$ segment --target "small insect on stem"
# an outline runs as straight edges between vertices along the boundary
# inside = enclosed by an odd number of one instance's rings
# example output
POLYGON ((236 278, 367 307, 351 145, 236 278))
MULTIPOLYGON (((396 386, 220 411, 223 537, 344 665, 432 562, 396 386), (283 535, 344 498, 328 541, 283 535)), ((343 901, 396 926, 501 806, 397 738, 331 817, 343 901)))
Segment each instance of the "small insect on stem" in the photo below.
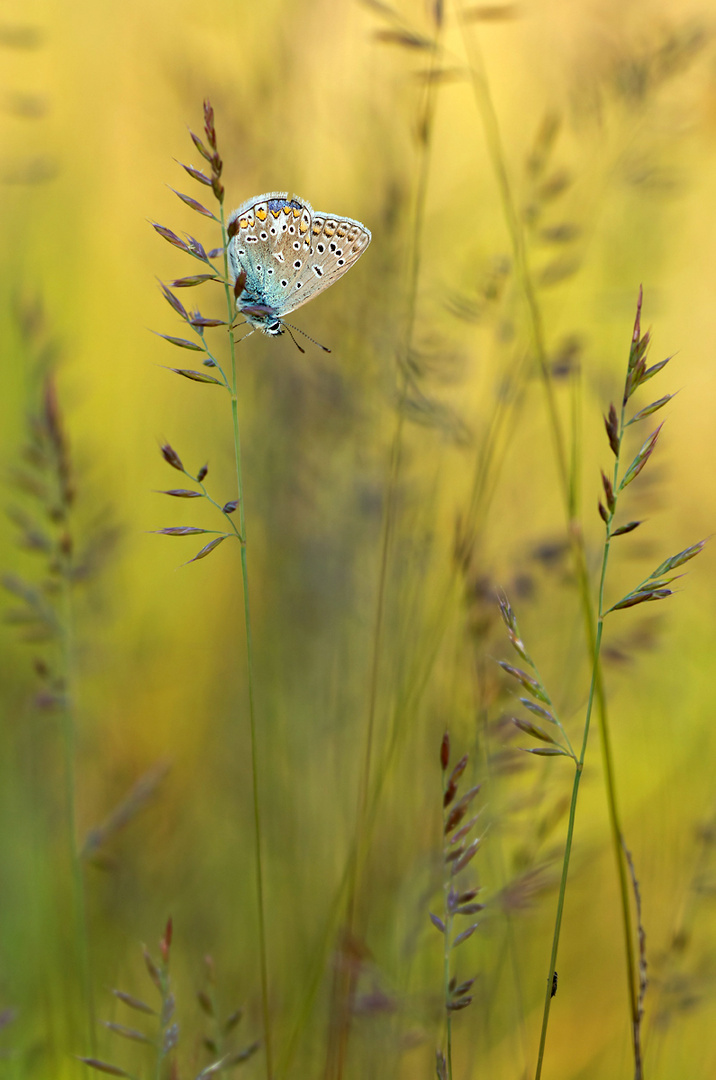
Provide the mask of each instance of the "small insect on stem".
POLYGON ((557 992, 558 984, 558 975, 557 971, 554 971, 552 978, 551 994, 551 998, 555 997, 557 992))

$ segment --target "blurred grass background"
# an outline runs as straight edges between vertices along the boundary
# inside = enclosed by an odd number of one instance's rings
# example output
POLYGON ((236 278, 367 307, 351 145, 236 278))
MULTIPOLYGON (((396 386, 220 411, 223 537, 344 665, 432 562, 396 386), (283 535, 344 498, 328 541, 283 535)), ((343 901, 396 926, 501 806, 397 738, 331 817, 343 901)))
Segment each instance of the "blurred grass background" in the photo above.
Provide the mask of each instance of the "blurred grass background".
MULTIPOLYGON (((192 471, 207 461, 216 498, 234 498, 230 414, 223 394, 172 377, 163 367, 185 362, 148 331, 181 332, 155 284, 196 269, 152 231, 148 219, 218 242, 166 185, 194 194, 174 159, 198 163, 185 129, 200 130, 202 98, 214 104, 229 209, 264 190, 295 190, 317 207, 366 221, 374 243, 347 278, 294 317, 333 353, 253 336, 239 354, 264 807, 272 1013, 279 1061, 287 1076, 324 1076, 339 885, 350 853, 364 737, 388 448, 395 425, 395 360, 402 347, 428 51, 429 9, 418 2, 397 4, 398 22, 377 5, 315 3, 103 4, 6 4, 1 18, 2 442, 7 506, 22 502, 9 483, 38 400, 49 340, 76 474, 75 535, 115 525, 121 536, 104 569, 78 593, 76 614, 77 790, 80 837, 103 822, 143 775, 166 769, 149 799, 85 871, 97 1014, 116 1019, 109 986, 147 996, 139 941, 153 946, 171 913, 184 1077, 204 1065, 195 992, 210 952, 226 1007, 245 1006, 244 1041, 260 1037, 241 589, 238 561, 227 544, 200 564, 177 569, 199 545, 150 534, 162 526, 209 521, 155 492, 176 483, 157 450, 168 439, 192 471), (21 332, 17 311, 40 303, 46 326, 34 342, 21 332), (418 40, 379 40, 400 25, 418 40)), ((480 931, 464 947, 465 975, 479 971, 475 1003, 455 1020, 456 1076, 519 1077, 533 1066, 564 820, 557 813, 571 782, 563 763, 528 759, 498 718, 513 708, 492 659, 507 654, 491 594, 496 583, 508 589, 525 638, 563 714, 579 729, 589 675, 542 392, 533 370, 525 309, 454 9, 448 5, 435 92, 412 360, 420 393, 406 423, 379 685, 375 765, 382 782, 359 901, 364 956, 347 1076, 431 1077, 441 1021, 440 943, 426 916, 439 884, 439 740, 445 725, 484 783, 490 830, 477 867, 490 905, 480 931), (453 542, 480 468, 489 479, 466 572, 457 576, 453 542), (504 423, 487 466, 485 442, 497 415, 504 423), (539 886, 528 904, 519 874, 532 868, 539 886)), ((482 49, 514 197, 523 221, 561 413, 579 448, 583 524, 591 565, 600 557, 599 470, 610 462, 600 417, 621 389, 639 283, 654 336, 652 361, 677 354, 652 396, 680 390, 631 514, 649 521, 616 552, 610 587, 614 599, 664 558, 711 532, 714 501, 714 323, 716 54, 711 4, 566 2, 471 10, 470 41, 482 49)), ((708 547, 677 596, 650 612, 619 612, 607 629, 607 681, 624 826, 641 886, 649 956, 647 1059, 649 1076, 714 1075, 714 947, 707 823, 713 819, 714 560, 708 547)), ((72 1054, 88 1053, 68 919, 60 739, 54 712, 35 708, 34 650, 8 626, 1 632, 0 1005, 17 1013, 0 1035, 7 1077, 81 1076, 72 1054)), ((548 1047, 549 1077, 631 1076, 621 937, 596 730, 587 762, 548 1047)), ((14 524, 0 524, 0 567, 33 580, 39 560, 18 548, 14 524)), ((98 1055, 140 1072, 143 1050, 100 1031, 98 1055)), ((263 1075, 259 1056, 243 1067, 245 1075, 263 1075)))

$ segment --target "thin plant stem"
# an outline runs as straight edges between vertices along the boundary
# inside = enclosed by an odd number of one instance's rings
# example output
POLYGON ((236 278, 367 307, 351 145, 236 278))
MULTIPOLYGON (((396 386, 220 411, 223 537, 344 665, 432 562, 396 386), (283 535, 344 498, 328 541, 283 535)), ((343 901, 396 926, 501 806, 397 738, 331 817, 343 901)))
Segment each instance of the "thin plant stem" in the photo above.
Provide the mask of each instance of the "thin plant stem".
MULTIPOLYGON (((578 796, 588 738, 592 709, 594 701, 602 633, 602 619, 600 618, 596 634, 594 664, 587 707, 581 751, 576 765, 570 805, 567 831, 551 952, 537 1062, 535 1080, 539 1080, 541 1075, 552 994, 553 977, 555 972, 573 838, 578 796)), ((602 566, 602 584, 606 568, 608 550, 605 548, 602 566)))
MULTIPOLYGON (((523 230, 514 204, 497 121, 481 54, 463 20, 463 30, 477 104, 482 118, 489 154, 497 180, 504 214, 511 240, 517 273, 524 294, 533 344, 541 375, 567 522, 568 534, 576 571, 586 633, 588 653, 597 657, 599 649, 582 531, 577 522, 577 484, 570 472, 560 417, 557 408, 544 338, 541 314, 528 263, 523 230)), ((594 672, 593 694, 596 699, 601 740, 607 804, 614 858, 616 862, 625 946, 628 992, 633 1034, 636 1076, 642 1076, 637 1024, 638 1008, 637 975, 627 872, 623 855, 622 840, 623 834, 617 799, 615 774, 605 694, 600 666, 594 672)), ((462 0, 456 0, 461 22, 463 18, 462 0)), ((575 452, 572 464, 574 469, 578 460, 575 452)), ((551 993, 551 976, 547 993, 551 993)))
MULTIPOLYGON (((443 999, 446 1006, 446 1059, 448 1080, 453 1080, 452 1059, 452 1012, 447 1006, 450 996, 450 957, 452 933, 454 917, 451 913, 449 899, 451 885, 450 864, 445 861, 446 845, 444 829, 445 813, 443 819, 443 860, 444 874, 443 887, 445 920, 443 966, 443 999)), ((447 780, 450 774, 443 769, 443 805, 447 787, 447 780)))
POLYGON ((368 801, 370 788, 378 693, 380 662, 382 658, 386 591, 391 548, 397 509, 397 493, 401 459, 404 422, 403 412, 399 405, 396 425, 391 446, 386 494, 386 509, 383 517, 377 597, 373 631, 373 645, 369 691, 369 703, 362 771, 359 787, 356 821, 357 825, 351 872, 347 920, 349 929, 354 925, 362 840, 365 831, 368 801))
MULTIPOLYGON (((543 1063, 552 993, 552 979, 555 971, 575 822, 578 795, 586 752, 593 706, 598 697, 601 680, 601 661, 600 657, 604 620, 604 592, 611 541, 611 526, 616 510, 616 504, 609 509, 606 524, 606 536, 603 551, 598 594, 598 615, 594 639, 594 649, 591 680, 580 753, 576 766, 571 798, 567 833, 551 952, 537 1062, 535 1080, 540 1080, 543 1063)), ((638 999, 632 1025, 635 1080, 643 1080, 643 1071, 639 1034, 638 999)), ((624 430, 625 405, 623 401, 620 416, 618 441, 620 449, 624 430)), ((618 491, 617 483, 620 457, 618 452, 615 457, 612 485, 614 490, 618 491)), ((627 921, 630 933, 627 939, 628 956, 632 958, 632 964, 629 969, 630 979, 633 962, 631 923, 630 917, 627 921)), ((629 900, 627 892, 626 906, 629 913, 629 900)), ((624 866, 621 858, 618 865, 624 866)))
POLYGON ((237 387, 235 345, 231 325, 234 313, 229 277, 227 246, 227 234, 223 202, 220 206, 223 245, 224 283, 228 315, 231 368, 231 383, 230 387, 238 499, 241 564, 244 606, 251 756, 255 865, 258 917, 261 992, 267 1080, 273 1078, 272 1033, 269 1000, 268 966, 262 845, 261 807, 260 802, 254 681, 253 647, 247 557, 247 539, 237 387))
POLYGON ((474 93, 482 122, 489 155, 498 186, 501 204, 513 251, 516 273, 522 289, 528 311, 528 322, 544 388, 557 467, 561 486, 564 491, 569 491, 569 475, 567 455, 545 348, 541 312, 529 269, 524 234, 512 194, 498 122, 492 101, 483 60, 479 49, 464 23, 462 0, 456 0, 467 51, 474 93))
POLYGON ((458 799, 459 782, 468 764, 468 755, 463 755, 450 772, 450 738, 447 730, 442 739, 440 749, 440 763, 442 771, 442 829, 443 906, 442 919, 430 913, 430 919, 443 936, 443 1000, 445 1011, 446 1055, 439 1049, 437 1053, 437 1073, 444 1080, 453 1080, 452 1049, 452 1013, 469 1007, 473 1000, 470 990, 476 977, 457 984, 457 978, 450 975, 451 952, 478 929, 478 922, 473 922, 453 938, 453 931, 457 916, 472 917, 484 909, 484 905, 472 903, 480 890, 458 885, 458 877, 472 861, 480 847, 485 833, 468 841, 469 835, 481 815, 479 811, 463 824, 464 817, 471 813, 470 807, 481 788, 479 784, 471 787, 458 799))
MULTIPOLYGON (((404 404, 409 387, 408 367, 414 339, 417 304, 417 293, 420 275, 422 244, 422 231, 425 214, 432 142, 431 138, 435 103, 435 85, 433 79, 427 78, 425 86, 425 96, 420 125, 422 133, 410 258, 405 335, 398 367, 399 379, 396 409, 396 421, 390 450, 381 540, 378 584, 374 627, 369 696, 369 704, 363 767, 358 797, 356 858, 360 847, 360 839, 364 830, 370 784, 378 693, 380 662, 382 656, 386 593, 390 556, 397 512, 397 500, 405 422, 404 404)), ((354 867, 349 904, 349 926, 353 923, 358 869, 357 861, 354 867)), ((439 27, 431 54, 431 67, 435 65, 439 32, 439 27)))
MULTIPOLYGON (((360 886, 360 874, 367 834, 381 663, 383 648, 387 587, 392 546, 397 516, 398 495, 405 426, 405 403, 410 385, 409 366, 414 337, 417 306, 417 292, 420 274, 422 229, 425 213, 432 142, 431 138, 435 101, 434 79, 428 78, 425 84, 425 95, 420 120, 420 153, 411 246, 408 268, 407 308, 402 353, 398 359, 398 379, 395 426, 390 448, 381 531, 379 566, 368 699, 368 715, 357 797, 355 836, 349 868, 346 922, 346 941, 350 942, 355 933, 356 909, 360 886)), ((344 1070, 350 1021, 346 1009, 353 991, 347 980, 353 979, 350 975, 342 980, 343 986, 336 985, 334 996, 338 1007, 337 1044, 334 1053, 329 1043, 325 1075, 340 1080, 344 1070)), ((435 64, 441 25, 440 21, 436 27, 430 62, 432 68, 435 64)))
POLYGON ((75 696, 73 676, 74 656, 74 625, 72 595, 72 570, 71 557, 61 541, 58 546, 61 562, 60 570, 62 615, 57 621, 60 635, 63 678, 61 718, 64 755, 65 798, 69 852, 71 864, 73 923, 75 949, 79 970, 89 1043, 92 1053, 96 1053, 95 1012, 90 961, 90 949, 84 874, 81 853, 77 837, 75 696))
MULTIPOLYGON (((521 1057, 521 1075, 526 1073, 526 1063, 528 1059, 523 983, 519 961, 514 918, 507 905, 504 912, 506 939, 504 949, 508 955, 510 962, 515 995, 514 1007, 519 1034, 521 1057)), ((481 739, 478 735, 477 743, 481 756, 485 779, 483 786, 487 787, 487 805, 491 805, 492 799, 490 792, 497 787, 497 776, 491 756, 487 751, 488 741, 488 704, 476 696, 475 710, 480 719, 479 723, 481 739)), ((505 859, 504 846, 499 840, 499 829, 493 835, 493 843, 489 848, 496 863, 501 888, 509 878, 505 859)), ((481 688, 487 685, 484 668, 484 664, 480 664, 475 682, 477 687, 481 688)), ((501 969, 502 965, 501 960, 493 966, 493 978, 501 969)), ((488 1009, 493 1003, 489 1000, 488 1009)))

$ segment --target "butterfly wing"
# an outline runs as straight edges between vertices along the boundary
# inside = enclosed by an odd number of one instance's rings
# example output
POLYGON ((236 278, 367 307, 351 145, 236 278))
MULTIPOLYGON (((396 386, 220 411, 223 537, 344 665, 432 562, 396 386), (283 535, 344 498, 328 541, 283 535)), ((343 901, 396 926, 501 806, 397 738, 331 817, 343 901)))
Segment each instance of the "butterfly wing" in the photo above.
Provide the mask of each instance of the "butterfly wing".
POLYGON ((280 316, 292 308, 287 305, 292 295, 296 280, 303 270, 311 245, 310 240, 313 211, 308 203, 285 192, 271 192, 251 199, 234 211, 229 220, 229 234, 228 255, 233 281, 243 269, 247 275, 244 290, 239 300, 239 307, 249 304, 267 305, 280 316))
POLYGON ((311 244, 307 255, 293 261, 298 274, 286 290, 286 304, 282 313, 290 313, 333 284, 354 264, 367 248, 372 238, 370 230, 360 222, 349 218, 336 218, 317 211, 312 217, 310 232, 311 244), (304 264, 299 267, 299 260, 304 264))

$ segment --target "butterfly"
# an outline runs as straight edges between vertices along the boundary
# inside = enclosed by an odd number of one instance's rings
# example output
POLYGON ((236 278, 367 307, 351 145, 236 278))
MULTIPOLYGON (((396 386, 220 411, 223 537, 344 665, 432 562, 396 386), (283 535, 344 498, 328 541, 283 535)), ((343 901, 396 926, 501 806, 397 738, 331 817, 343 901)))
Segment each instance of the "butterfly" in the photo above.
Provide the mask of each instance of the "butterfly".
POLYGON ((326 289, 341 277, 362 255, 371 241, 371 231, 360 222, 315 211, 307 201, 286 192, 270 192, 248 200, 230 215, 228 226, 228 258, 238 311, 252 327, 272 336, 284 333, 284 317, 326 289))

